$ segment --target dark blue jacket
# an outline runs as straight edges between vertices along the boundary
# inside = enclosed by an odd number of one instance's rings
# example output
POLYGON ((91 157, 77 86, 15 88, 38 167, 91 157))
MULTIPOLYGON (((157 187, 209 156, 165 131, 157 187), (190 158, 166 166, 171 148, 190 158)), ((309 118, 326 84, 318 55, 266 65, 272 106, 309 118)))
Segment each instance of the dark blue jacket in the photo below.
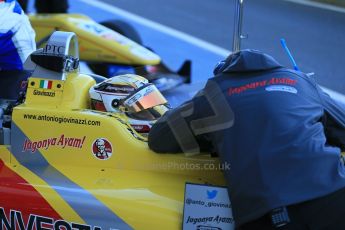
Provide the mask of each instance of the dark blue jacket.
MULTIPOLYGON (((225 125, 209 132, 196 132, 191 125, 193 121, 217 115, 218 111, 209 99, 201 93, 190 101, 166 114, 153 126, 149 136, 149 147, 158 152, 178 152, 185 148, 181 147, 181 138, 176 136, 169 125, 169 120, 174 119, 180 114, 184 117, 201 151, 215 151, 219 156, 222 162, 229 162, 232 168, 224 172, 228 183, 230 197, 233 207, 234 218, 237 226, 258 218, 275 208, 301 202, 326 195, 339 189, 345 187, 345 168, 340 156, 341 149, 345 149, 345 109, 334 101, 320 89, 313 79, 303 73, 284 68, 271 57, 257 51, 245 50, 228 57, 225 61, 224 65, 217 69, 217 73, 215 77, 209 80, 205 88, 211 84, 215 84, 219 87, 225 102, 224 107, 230 107, 234 117, 232 123, 225 125), (187 106, 193 107, 186 113, 187 106)), ((192 139, 182 143, 193 143, 192 139)))

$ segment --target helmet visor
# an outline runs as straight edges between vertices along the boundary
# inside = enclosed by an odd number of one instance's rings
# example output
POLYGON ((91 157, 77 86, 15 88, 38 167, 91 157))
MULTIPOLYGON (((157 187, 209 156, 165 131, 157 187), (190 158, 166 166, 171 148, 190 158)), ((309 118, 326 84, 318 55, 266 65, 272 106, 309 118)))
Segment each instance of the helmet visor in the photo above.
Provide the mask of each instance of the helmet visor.
POLYGON ((153 107, 159 105, 165 104, 168 102, 165 98, 156 87, 156 86, 152 84, 148 84, 142 88, 139 88, 135 93, 131 95, 123 101, 123 104, 128 111, 131 112, 139 112, 153 107))
POLYGON ((164 115, 164 113, 168 111, 170 109, 164 105, 160 105, 149 109, 134 113, 128 113, 127 111, 126 115, 130 118, 137 120, 155 121, 159 119, 160 117, 164 115))

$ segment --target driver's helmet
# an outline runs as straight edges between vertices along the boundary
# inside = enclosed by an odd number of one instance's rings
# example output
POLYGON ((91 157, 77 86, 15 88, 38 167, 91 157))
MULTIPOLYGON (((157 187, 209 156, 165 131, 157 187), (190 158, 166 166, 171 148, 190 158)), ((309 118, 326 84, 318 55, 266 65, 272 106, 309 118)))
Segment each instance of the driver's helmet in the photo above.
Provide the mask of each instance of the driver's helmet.
POLYGON ((148 133, 153 123, 165 113, 168 109, 167 101, 165 98, 156 87, 156 86, 148 82, 147 78, 132 74, 125 74, 112 77, 92 87, 89 92, 91 100, 91 108, 95 110, 107 112, 124 113, 128 118, 130 124, 138 133, 148 133))

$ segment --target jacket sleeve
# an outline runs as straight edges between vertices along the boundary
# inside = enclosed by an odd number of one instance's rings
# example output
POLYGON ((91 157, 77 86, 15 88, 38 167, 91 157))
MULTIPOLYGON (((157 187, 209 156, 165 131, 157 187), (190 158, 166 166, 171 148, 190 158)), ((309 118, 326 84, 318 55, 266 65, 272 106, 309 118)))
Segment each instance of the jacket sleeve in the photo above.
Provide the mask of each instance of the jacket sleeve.
POLYGON ((337 101, 332 98, 318 87, 319 94, 320 96, 325 110, 322 122, 323 123, 328 144, 339 147, 343 151, 345 151, 345 105, 337 101))
POLYGON ((194 98, 186 102, 180 106, 167 112, 154 124, 149 133, 148 142, 149 148, 158 153, 170 153, 193 152, 211 152, 212 146, 207 134, 195 135, 191 128, 191 121, 212 115, 212 109, 205 96, 198 96, 201 94, 201 90, 194 98))

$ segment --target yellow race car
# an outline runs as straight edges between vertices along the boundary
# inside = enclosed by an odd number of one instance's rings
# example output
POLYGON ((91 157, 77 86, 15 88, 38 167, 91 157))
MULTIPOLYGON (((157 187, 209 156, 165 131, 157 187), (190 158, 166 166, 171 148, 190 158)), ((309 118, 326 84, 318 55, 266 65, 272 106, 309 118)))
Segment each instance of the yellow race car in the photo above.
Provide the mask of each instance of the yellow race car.
MULTIPOLYGON (((31 61, 45 65, 51 65, 49 70, 37 66, 29 79, 25 100, 12 109, 10 126, 0 128, 0 229, 79 229, 83 230, 148 229, 181 229, 183 214, 185 183, 224 185, 224 179, 218 164, 218 159, 207 155, 188 157, 183 154, 168 154, 160 155, 153 152, 148 148, 145 137, 136 132, 128 123, 127 117, 123 114, 95 111, 90 108, 89 90, 96 83, 92 77, 78 73, 77 57, 69 54, 68 50, 78 51, 77 43, 69 43, 77 38, 73 33, 55 32, 42 52, 37 55, 31 54, 31 61), (59 56, 62 51, 68 59, 63 59, 59 56), (64 71, 54 71, 58 66, 63 67, 64 71)), ((88 47, 87 40, 81 41, 82 49, 88 47)), ((83 54, 92 56, 92 50, 88 50, 83 54)), ((2 109, 6 103, 2 101, 2 109)))
POLYGON ((135 73, 144 76, 158 87, 162 91, 168 90, 185 83, 190 83, 191 79, 191 63, 189 60, 185 61, 179 70, 174 72, 167 67, 162 61, 160 57, 149 49, 143 46, 140 36, 133 27, 124 21, 114 20, 104 22, 100 24, 86 16, 78 14, 35 14, 28 17, 32 25, 36 32, 36 41, 39 47, 43 47, 50 36, 54 31, 72 31, 78 35, 80 47, 80 59, 87 62, 90 68, 97 74, 108 77, 125 73, 135 73))

